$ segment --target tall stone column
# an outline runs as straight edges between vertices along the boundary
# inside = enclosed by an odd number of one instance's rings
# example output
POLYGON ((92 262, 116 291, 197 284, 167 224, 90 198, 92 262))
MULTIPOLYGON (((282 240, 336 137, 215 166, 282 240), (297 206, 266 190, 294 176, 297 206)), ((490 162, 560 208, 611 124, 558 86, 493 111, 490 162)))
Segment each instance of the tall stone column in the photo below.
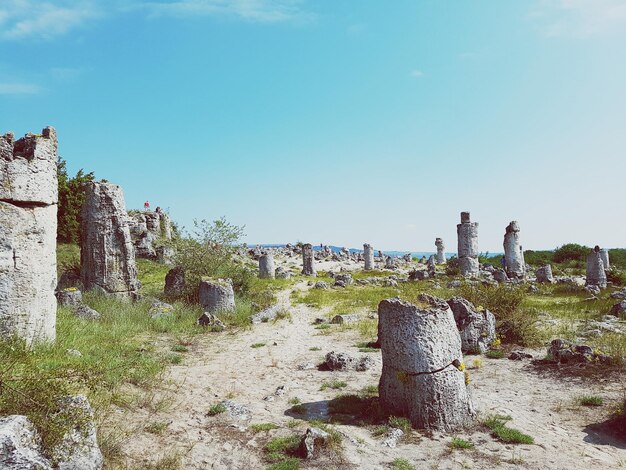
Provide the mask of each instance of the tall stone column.
POLYGON ((525 265, 523 257, 523 253, 521 248, 519 235, 520 229, 519 225, 517 221, 513 221, 506 227, 505 232, 503 245, 505 254, 505 270, 509 278, 523 279, 525 275, 525 265))
POLYGON ((440 238, 436 238, 435 243, 437 250, 436 260, 437 264, 443 264, 446 262, 445 253, 445 246, 443 240, 440 238))
POLYGON ((586 285, 591 286, 597 286, 603 289, 607 287, 607 279, 604 265, 602 259, 599 246, 597 246, 587 255, 586 262, 586 285))
POLYGON ((479 271, 479 266, 478 257, 479 253, 478 248, 478 222, 471 222, 469 212, 461 212, 461 223, 457 225, 458 247, 458 255, 460 272, 464 276, 470 276, 477 275, 479 271))
POLYGON ((461 347, 461 340, 452 311, 446 304, 423 310, 412 304, 396 298, 381 301, 378 307, 378 338, 381 348, 383 364, 379 387, 379 394, 382 406, 388 413, 408 417, 413 427, 452 432, 461 430, 473 420, 475 413, 465 380, 461 347))
POLYGON ((601 249, 600 252, 600 256, 603 262, 604 267, 605 271, 609 269, 610 269, 610 264, 609 253, 607 249, 601 249))
POLYGON ((81 272, 81 278, 85 289, 89 290, 93 289, 122 298, 137 298, 139 287, 134 249, 131 238, 129 227, 129 218, 126 211, 124 197, 121 187, 110 183, 98 182, 91 182, 85 184, 85 202, 82 209, 81 272))
POLYGON ((7 337, 15 335, 25 340, 30 345, 36 342, 53 341, 55 336, 57 302, 54 291, 57 285, 56 264, 57 209, 58 195, 57 168, 57 137, 54 128, 46 127, 40 135, 30 134, 16 141, 12 132, 0 137, 0 336, 7 337))
POLYGON ((364 243, 364 264, 365 264, 364 268, 367 272, 374 269, 374 251, 372 247, 372 246, 366 243, 365 245, 364 243))
POLYGON ((306 276, 316 276, 316 273, 314 265, 314 254, 312 245, 309 243, 302 245, 302 249, 303 265, 302 274, 306 276))
POLYGON ((259 278, 275 279, 275 269, 273 257, 272 252, 267 253, 263 254, 259 257, 259 278))

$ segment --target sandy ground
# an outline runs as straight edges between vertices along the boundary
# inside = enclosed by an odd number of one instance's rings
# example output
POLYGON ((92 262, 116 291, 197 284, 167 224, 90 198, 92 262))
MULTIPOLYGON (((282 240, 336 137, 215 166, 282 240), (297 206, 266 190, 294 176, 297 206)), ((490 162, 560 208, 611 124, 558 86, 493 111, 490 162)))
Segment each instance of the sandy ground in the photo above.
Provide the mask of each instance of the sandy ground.
MULTIPOLYGON (((118 420, 136 428, 122 447, 132 467, 140 468, 178 450, 183 456, 183 469, 263 469, 269 465, 263 460, 263 445, 272 437, 301 433, 307 428, 305 423, 291 430, 287 425, 293 421, 288 400, 295 397, 302 401, 310 417, 326 415, 328 401, 341 393, 356 393, 366 386, 377 384, 381 367, 380 353, 359 353, 355 345, 362 340, 354 329, 329 333, 315 329, 312 321, 325 313, 303 305, 290 305, 291 290, 280 293, 280 302, 290 309, 292 319, 255 325, 251 330, 208 335, 195 340, 182 365, 171 367, 167 373, 166 384, 155 396, 155 400, 166 398, 171 404, 163 411, 119 411, 118 420), (356 356, 368 354, 375 359, 375 366, 367 372, 331 372, 314 369, 299 371, 298 366, 308 362, 321 363, 326 352, 344 351, 356 356), (214 417, 207 416, 208 407, 228 398, 250 409, 250 419, 234 419, 226 413, 214 417), (341 391, 329 389, 320 392, 321 384, 334 378, 348 382, 348 387, 341 391), (143 431, 146 425, 156 421, 170 423, 161 436, 143 431), (254 433, 248 427, 254 423, 274 423, 282 429, 254 433), (287 391, 282 395, 276 395, 275 391, 283 385, 287 391), (250 348, 254 343, 266 343, 264 347, 250 348)), ((623 377, 574 378, 551 366, 541 366, 528 361, 499 360, 483 358, 484 364, 480 369, 471 370, 473 399, 480 416, 496 413, 508 414, 513 418, 509 425, 535 437, 535 445, 509 445, 498 442, 480 427, 460 435, 476 444, 473 449, 451 451, 448 446, 452 436, 443 434, 425 436, 418 433, 393 449, 383 446, 381 437, 373 437, 370 428, 356 425, 336 425, 343 436, 342 461, 303 462, 302 468, 382 469, 397 457, 407 458, 416 468, 461 469, 525 468, 532 469, 607 469, 626 468, 626 443, 615 440, 596 425, 606 419, 607 407, 589 408, 576 406, 576 398, 584 394, 598 394, 611 404, 623 397, 626 385, 623 377)), ((301 282, 294 289, 308 289, 307 283, 301 282)), ((541 358, 545 351, 529 351, 541 358)), ((471 367, 473 356, 465 359, 471 367)))

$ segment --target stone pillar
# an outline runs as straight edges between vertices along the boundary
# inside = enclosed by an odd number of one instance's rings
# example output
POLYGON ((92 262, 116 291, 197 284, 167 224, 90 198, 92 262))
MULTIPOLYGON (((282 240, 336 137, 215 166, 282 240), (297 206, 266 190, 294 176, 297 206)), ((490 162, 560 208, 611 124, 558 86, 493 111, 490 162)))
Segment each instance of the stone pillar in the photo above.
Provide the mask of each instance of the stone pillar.
POLYGON ((436 238, 435 243, 437 250, 436 260, 437 264, 443 264, 446 262, 445 253, 445 246, 443 240, 440 238, 436 238))
POLYGON ((316 273, 314 265, 314 254, 312 245, 309 243, 302 245, 303 268, 301 273, 305 276, 316 276, 316 273))
POLYGON ((607 249, 601 249, 600 252, 600 256, 603 262, 604 267, 605 271, 611 268, 610 267, 609 253, 607 249))
POLYGON ((395 269, 396 267, 395 258, 391 256, 386 256, 385 259, 385 268, 388 269, 395 269))
POLYGON ((554 281, 551 265, 546 265, 541 267, 536 270, 536 279, 538 283, 553 283, 554 281))
POLYGON ((373 270, 374 268, 374 251, 371 245, 367 244, 364 244, 364 261, 365 265, 364 269, 367 271, 373 270))
POLYGON ((55 335, 57 302, 54 291, 57 284, 56 263, 57 210, 58 194, 57 167, 57 137, 54 128, 46 127, 40 135, 30 134, 16 141, 12 132, 0 137, 0 336, 7 337, 15 335, 25 340, 30 345, 35 342, 54 341, 55 335))
POLYGON ((235 310, 235 303, 233 287, 230 279, 214 279, 210 280, 204 280, 200 282, 199 289, 199 301, 204 311, 209 313, 226 312, 235 310))
POLYGON ((607 287, 607 279, 604 265, 602 259, 599 246, 597 246, 587 255, 586 264, 586 285, 591 286, 597 286, 602 289, 607 287))
POLYGON ((275 277, 275 269, 273 257, 272 252, 267 253, 263 254, 259 257, 259 278, 263 278, 274 279, 275 277))
POLYGON ((396 298, 381 301, 378 307, 378 338, 381 348, 383 365, 379 388, 379 394, 382 406, 387 413, 408 417, 413 427, 450 432, 457 432, 472 422, 475 413, 462 370, 461 340, 453 314, 447 304, 425 310, 396 298))
POLYGON ((81 270, 81 279, 86 290, 96 290, 122 298, 137 298, 139 287, 134 249, 131 238, 129 227, 129 218, 126 211, 123 192, 121 187, 110 183, 98 182, 91 182, 85 184, 85 201, 82 211, 81 270))
POLYGON ((525 265, 520 244, 520 238, 519 234, 520 230, 519 225, 517 221, 513 221, 506 227, 505 232, 503 245, 505 254, 505 270, 509 278, 523 279, 525 275, 525 265))
POLYGON ((431 255, 428 259, 427 266, 427 271, 429 275, 430 278, 435 277, 436 273, 436 257, 435 255, 431 255))
POLYGON ((478 257, 479 253, 478 248, 478 223, 470 221, 470 212, 461 212, 461 224, 457 224, 458 248, 458 257, 460 271, 463 276, 470 276, 477 275, 479 271, 479 266, 478 257))

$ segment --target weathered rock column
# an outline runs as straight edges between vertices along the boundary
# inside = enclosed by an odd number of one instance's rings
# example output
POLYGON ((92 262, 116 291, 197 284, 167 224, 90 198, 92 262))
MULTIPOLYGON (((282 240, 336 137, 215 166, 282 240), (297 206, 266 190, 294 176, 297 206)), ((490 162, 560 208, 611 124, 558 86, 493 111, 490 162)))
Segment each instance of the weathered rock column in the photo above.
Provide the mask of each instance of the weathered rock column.
POLYGON ((437 264, 443 264, 446 262, 445 253, 445 246, 443 240, 440 238, 436 238, 435 243, 437 250, 436 260, 437 264))
POLYGON ((15 141, 12 132, 0 137, 0 337, 16 335, 30 344, 43 341, 54 341, 55 335, 57 300, 54 292, 57 284, 56 263, 57 210, 58 194, 57 169, 57 139, 55 129, 47 126, 40 135, 29 134, 15 141))
POLYGON ((509 278, 523 279, 525 275, 525 265, 521 248, 519 235, 520 229, 517 221, 513 221, 506 227, 505 232, 503 245, 505 254, 505 270, 509 278))
POLYGON ((381 346, 383 365, 379 388, 381 404, 388 413, 408 417, 413 427, 445 431, 458 431, 470 423, 474 416, 473 404, 468 392, 462 365, 461 340, 452 311, 444 306, 423 310, 410 303, 395 299, 382 300, 378 307, 378 339, 381 346))
POLYGON ((122 298, 137 298, 139 287, 134 249, 131 238, 129 227, 129 218, 126 211, 123 192, 121 187, 110 183, 98 182, 90 182, 85 185, 85 201, 82 211, 81 270, 81 279, 86 290, 96 290, 122 298))
POLYGON ((604 265, 602 259, 599 246, 597 246, 587 255, 586 262, 586 286, 597 286, 603 289, 607 287, 607 279, 604 265))
POLYGON ((226 312, 235 310, 235 301, 232 283, 231 279, 214 279, 210 280, 204 280, 200 282, 199 291, 199 301, 205 312, 213 313, 226 312))
POLYGON ((553 283, 554 281, 551 265, 546 265, 541 267, 536 270, 536 279, 538 283, 553 283))
POLYGON ((458 257, 460 271, 463 276, 470 276, 477 275, 479 271, 479 266, 478 257, 479 253, 478 248, 478 223, 470 221, 470 212, 461 212, 461 224, 457 224, 458 248, 458 257))
POLYGON ((314 254, 312 245, 309 243, 302 245, 302 251, 303 265, 302 274, 306 276, 316 276, 316 273, 314 265, 314 254))
POLYGON ((259 278, 264 278, 275 279, 275 269, 273 257, 272 253, 269 252, 264 254, 259 257, 259 278))
POLYGON ((610 267, 609 253, 607 249, 601 249, 600 252, 601 259, 602 259, 605 271, 611 268, 610 267))
POLYGON ((375 269, 374 268, 374 251, 371 245, 367 244, 364 244, 364 261, 365 267, 363 268, 367 271, 375 269))

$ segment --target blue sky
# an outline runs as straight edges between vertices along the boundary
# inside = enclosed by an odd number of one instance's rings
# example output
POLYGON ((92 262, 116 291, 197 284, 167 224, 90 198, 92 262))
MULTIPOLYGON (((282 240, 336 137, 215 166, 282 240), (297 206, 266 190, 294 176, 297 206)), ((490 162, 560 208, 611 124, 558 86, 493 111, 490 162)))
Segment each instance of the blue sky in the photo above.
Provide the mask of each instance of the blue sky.
POLYGON ((61 153, 72 173, 82 167, 124 187, 128 208, 139 208, 146 199, 169 210, 177 222, 190 228, 193 219, 225 217, 233 223, 246 225, 247 242, 271 243, 305 241, 358 247, 366 241, 381 249, 433 250, 435 237, 443 237, 450 251, 456 251, 456 228, 461 210, 469 210, 480 225, 480 249, 501 251, 505 226, 513 219, 520 221, 525 249, 553 248, 568 241, 610 247, 626 247, 625 191, 626 155, 626 0, 522 0, 518 1, 386 0, 124 0, 0 0, 0 132, 13 131, 19 135, 50 125, 57 127, 61 153))

